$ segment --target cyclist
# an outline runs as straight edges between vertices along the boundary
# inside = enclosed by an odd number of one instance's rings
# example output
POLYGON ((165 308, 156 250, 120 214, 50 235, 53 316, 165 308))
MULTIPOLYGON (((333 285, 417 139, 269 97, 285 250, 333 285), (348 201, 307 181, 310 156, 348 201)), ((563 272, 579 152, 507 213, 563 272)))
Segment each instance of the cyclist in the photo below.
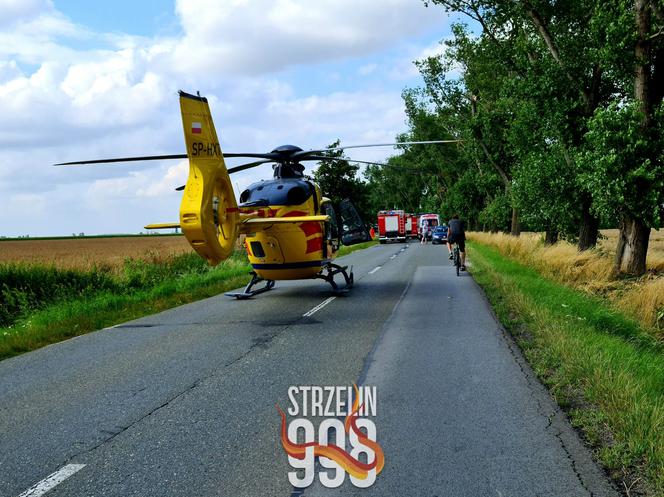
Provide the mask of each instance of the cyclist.
POLYGON ((454 214, 448 224, 448 248, 450 252, 449 258, 453 259, 452 250, 452 244, 456 243, 458 244, 461 257, 461 271, 466 271, 465 260, 465 223, 461 220, 457 214, 454 214))

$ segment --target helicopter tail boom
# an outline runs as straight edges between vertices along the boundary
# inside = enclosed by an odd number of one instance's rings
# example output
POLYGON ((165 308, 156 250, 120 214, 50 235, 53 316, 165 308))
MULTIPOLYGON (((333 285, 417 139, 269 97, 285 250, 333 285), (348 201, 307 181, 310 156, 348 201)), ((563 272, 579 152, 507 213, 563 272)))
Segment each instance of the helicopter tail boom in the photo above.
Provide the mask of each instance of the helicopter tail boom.
POLYGON ((194 250, 213 266, 232 255, 239 230, 239 215, 237 205, 208 104, 207 99, 180 91, 180 103, 184 135, 189 159, 189 173, 180 208, 180 225, 183 233, 194 250))

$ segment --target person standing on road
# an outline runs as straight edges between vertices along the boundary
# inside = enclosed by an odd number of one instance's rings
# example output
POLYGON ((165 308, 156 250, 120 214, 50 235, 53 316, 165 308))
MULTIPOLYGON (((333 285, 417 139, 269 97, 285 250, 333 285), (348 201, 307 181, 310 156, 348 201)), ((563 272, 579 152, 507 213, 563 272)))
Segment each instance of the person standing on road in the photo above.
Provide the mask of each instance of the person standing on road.
POLYGON ((428 221, 424 220, 421 226, 421 244, 427 244, 428 230, 428 221))
POLYGON ((465 223, 461 220, 459 218, 458 214, 454 214, 448 224, 448 248, 450 251, 449 259, 453 259, 452 250, 452 244, 456 243, 458 244, 461 257, 461 271, 466 271, 465 260, 466 256, 465 251, 465 223))

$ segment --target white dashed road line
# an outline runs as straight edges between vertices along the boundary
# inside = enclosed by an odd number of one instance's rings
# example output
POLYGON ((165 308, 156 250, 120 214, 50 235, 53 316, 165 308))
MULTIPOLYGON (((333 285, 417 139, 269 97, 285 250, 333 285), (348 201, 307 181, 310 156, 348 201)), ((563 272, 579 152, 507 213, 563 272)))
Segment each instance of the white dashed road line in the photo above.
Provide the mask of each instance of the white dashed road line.
POLYGON ((87 465, 84 464, 70 464, 61 468, 44 479, 34 485, 23 493, 18 496, 20 497, 38 497, 43 495, 87 465))
POLYGON ((303 317, 308 317, 312 315, 334 300, 336 297, 334 296, 327 299, 310 310, 304 314, 303 313, 303 317))
POLYGON ((367 273, 369 274, 370 274, 370 275, 375 273, 382 268, 380 267, 382 266, 378 266, 376 267, 367 273))

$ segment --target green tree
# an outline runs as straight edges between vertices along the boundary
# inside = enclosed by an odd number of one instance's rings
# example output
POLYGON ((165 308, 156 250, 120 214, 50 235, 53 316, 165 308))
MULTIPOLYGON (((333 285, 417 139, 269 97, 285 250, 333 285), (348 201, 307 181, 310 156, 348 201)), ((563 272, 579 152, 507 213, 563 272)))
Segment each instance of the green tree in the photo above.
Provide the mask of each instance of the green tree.
POLYGON ((597 111, 590 122, 587 137, 588 149, 583 157, 586 167, 585 180, 595 192, 596 209, 603 214, 618 217, 620 230, 615 263, 615 271, 637 275, 645 273, 647 252, 651 227, 661 227, 664 214, 664 141, 661 136, 664 129, 663 103, 664 91, 664 17, 661 0, 614 0, 606 2, 597 18, 597 32, 601 34, 605 42, 605 48, 600 52, 603 62, 614 77, 615 87, 610 103, 597 111))
POLYGON ((328 146, 329 151, 325 152, 325 156, 330 157, 330 160, 320 161, 317 168, 313 173, 313 178, 320 187, 324 196, 330 198, 335 205, 345 199, 350 199, 354 204, 365 221, 371 220, 368 204, 368 192, 367 185, 358 176, 359 166, 353 163, 345 155, 343 150, 339 150, 340 140, 337 140, 328 146))
MULTIPOLYGON (((471 98, 475 97, 477 126, 474 137, 489 162, 503 169, 498 171, 506 186, 515 214, 520 210, 526 219, 535 219, 528 211, 531 206, 521 204, 518 200, 535 192, 513 192, 512 188, 523 188, 523 183, 512 184, 519 168, 532 166, 534 150, 543 150, 558 154, 557 169, 548 168, 552 176, 541 184, 556 186, 556 177, 574 178, 574 195, 559 198, 574 207, 548 213, 547 218, 557 218, 563 213, 575 217, 578 230, 579 248, 584 249, 594 245, 597 239, 598 221, 592 210, 592 192, 587 191, 577 177, 579 171, 574 152, 582 144, 588 118, 611 91, 597 56, 598 41, 593 38, 592 14, 598 7, 599 2, 588 0, 569 2, 494 0, 433 0, 448 10, 462 13, 481 27, 480 37, 461 35, 458 27, 448 55, 461 62, 465 70, 462 78, 471 98)), ((557 220, 546 223, 552 226, 572 226, 569 220, 557 220)))
POLYGON ((449 104, 440 73, 454 64, 462 69, 461 84, 471 109, 472 137, 488 163, 494 166, 506 185, 513 212, 520 211, 524 220, 537 229, 566 231, 577 224, 580 249, 596 244, 600 216, 619 219, 620 233, 615 269, 632 274, 644 273, 650 227, 661 226, 663 197, 662 176, 661 108, 664 91, 664 16, 661 0, 431 0, 449 11, 464 13, 481 28, 480 36, 470 36, 459 26, 446 54, 447 61, 426 63, 424 75, 428 91, 449 104))
MULTIPOLYGON (((453 144, 411 145, 398 147, 401 153, 388 159, 386 167, 370 166, 365 173, 368 180, 371 202, 374 211, 391 208, 399 208, 411 212, 440 212, 446 198, 460 171, 459 164, 459 147, 453 144)), ((421 89, 407 89, 403 95, 408 118, 409 132, 397 136, 397 142, 421 141, 456 138, 456 130, 448 127, 449 122, 441 118, 433 110, 432 104, 421 89)))

